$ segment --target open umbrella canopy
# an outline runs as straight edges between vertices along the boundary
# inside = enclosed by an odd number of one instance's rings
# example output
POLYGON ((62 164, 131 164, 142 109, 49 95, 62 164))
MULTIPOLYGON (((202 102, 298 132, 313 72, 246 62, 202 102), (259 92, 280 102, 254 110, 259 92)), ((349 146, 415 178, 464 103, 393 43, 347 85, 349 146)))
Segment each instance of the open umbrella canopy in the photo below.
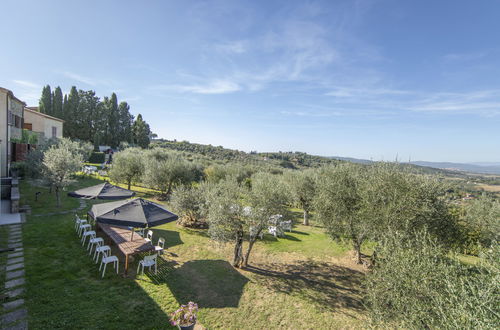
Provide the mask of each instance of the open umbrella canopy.
POLYGON ((69 196, 81 198, 95 198, 107 200, 125 199, 132 197, 136 194, 129 190, 115 186, 107 182, 97 185, 85 188, 68 193, 69 196))
POLYGON ((125 226, 139 228, 152 227, 167 223, 178 219, 178 216, 172 213, 162 206, 158 204, 139 198, 129 200, 112 202, 93 205, 88 214, 98 222, 103 223, 120 226, 125 226))

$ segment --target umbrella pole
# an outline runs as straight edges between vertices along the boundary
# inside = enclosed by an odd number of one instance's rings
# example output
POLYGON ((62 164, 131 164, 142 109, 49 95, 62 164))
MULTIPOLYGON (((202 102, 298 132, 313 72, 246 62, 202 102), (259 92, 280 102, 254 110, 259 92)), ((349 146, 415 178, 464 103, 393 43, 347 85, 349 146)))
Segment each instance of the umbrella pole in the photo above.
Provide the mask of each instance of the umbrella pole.
POLYGON ((131 241, 133 241, 134 229, 132 226, 131 231, 131 241))

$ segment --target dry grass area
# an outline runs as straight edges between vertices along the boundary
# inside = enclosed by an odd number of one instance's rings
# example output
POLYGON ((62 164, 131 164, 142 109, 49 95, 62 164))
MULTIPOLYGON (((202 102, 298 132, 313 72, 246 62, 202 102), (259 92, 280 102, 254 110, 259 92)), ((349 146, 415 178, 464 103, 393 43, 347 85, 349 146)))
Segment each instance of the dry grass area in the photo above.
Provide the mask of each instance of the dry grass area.
POLYGON ((476 184, 476 187, 485 191, 490 192, 500 193, 500 185, 484 184, 476 184))

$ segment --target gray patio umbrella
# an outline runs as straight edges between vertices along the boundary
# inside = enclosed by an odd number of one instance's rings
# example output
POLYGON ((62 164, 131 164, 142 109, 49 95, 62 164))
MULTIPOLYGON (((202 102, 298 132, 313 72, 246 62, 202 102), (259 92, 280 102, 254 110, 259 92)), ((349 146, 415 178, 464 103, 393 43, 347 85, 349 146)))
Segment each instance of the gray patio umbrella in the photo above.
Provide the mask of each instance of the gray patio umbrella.
POLYGON ((135 192, 122 188, 113 185, 107 182, 104 183, 70 192, 67 194, 72 197, 95 199, 96 198, 106 200, 111 200, 124 199, 132 197, 135 195, 135 192))
POLYGON ((112 202, 93 205, 88 215, 98 222, 113 225, 140 228, 152 227, 167 223, 178 219, 178 216, 174 214, 161 205, 139 198, 129 200, 112 202))

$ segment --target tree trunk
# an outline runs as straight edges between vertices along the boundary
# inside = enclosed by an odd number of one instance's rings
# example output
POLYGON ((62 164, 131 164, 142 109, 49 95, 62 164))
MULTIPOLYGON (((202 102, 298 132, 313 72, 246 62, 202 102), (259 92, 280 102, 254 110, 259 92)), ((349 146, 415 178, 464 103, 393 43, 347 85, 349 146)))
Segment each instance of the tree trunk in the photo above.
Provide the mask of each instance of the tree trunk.
POLYGON ((254 237, 250 237, 248 249, 247 249, 243 263, 244 268, 245 267, 248 267, 248 263, 250 254, 257 237, 259 236, 260 230, 254 237))
POLYGON ((131 186, 131 180, 128 180, 127 184, 128 188, 126 189, 130 190, 131 186))
POLYGON ((173 183, 171 180, 168 185, 168 186, 166 193, 166 197, 168 201, 170 195, 172 192, 172 187, 173 183))
POLYGON ((304 210, 303 217, 303 225, 308 226, 309 226, 309 212, 308 210, 304 210))
POLYGON ((242 231, 238 231, 236 235, 234 254, 233 266, 237 268, 241 267, 243 260, 242 251, 243 237, 243 233, 242 231))
POLYGON ((59 209, 61 205, 60 197, 59 188, 60 187, 55 187, 56 200, 56 204, 59 209))
POLYGON ((354 240, 353 247, 354 245, 355 255, 355 256, 357 264, 362 264, 360 248, 361 248, 361 244, 356 240, 354 240))

